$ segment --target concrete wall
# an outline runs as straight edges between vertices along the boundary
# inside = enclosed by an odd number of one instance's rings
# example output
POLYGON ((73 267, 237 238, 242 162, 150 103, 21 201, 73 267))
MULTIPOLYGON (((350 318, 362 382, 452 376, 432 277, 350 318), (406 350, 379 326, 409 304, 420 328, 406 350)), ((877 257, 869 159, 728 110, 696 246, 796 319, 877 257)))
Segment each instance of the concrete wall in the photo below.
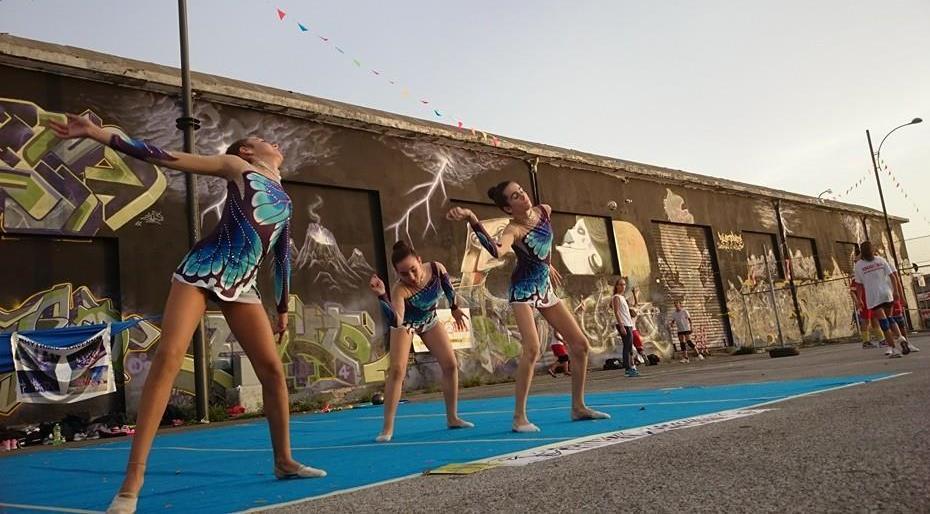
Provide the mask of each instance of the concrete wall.
MULTIPOLYGON (((491 204, 484 191, 501 180, 515 180, 553 207, 556 238, 553 261, 567 279, 561 293, 591 341, 594 366, 618 352, 609 301, 613 280, 622 272, 638 291, 639 328, 650 351, 669 358, 672 338, 666 327, 672 301, 682 299, 698 322, 697 336, 711 346, 771 342, 776 339, 775 320, 766 288, 761 246, 768 240, 777 290, 776 301, 783 332, 788 340, 836 338, 853 334, 845 273, 849 266, 843 245, 881 233, 881 220, 864 209, 766 195, 751 186, 726 188, 697 183, 692 174, 666 172, 645 176, 554 159, 543 160, 482 145, 464 146, 448 139, 371 126, 354 128, 276 113, 283 109, 269 103, 248 108, 217 101, 196 101, 194 112, 203 125, 196 135, 196 151, 215 154, 235 139, 254 134, 282 144, 285 158, 284 183, 294 202, 291 324, 286 342, 278 348, 294 401, 325 390, 381 383, 386 365, 383 319, 365 284, 372 273, 385 274, 388 249, 399 238, 409 239, 425 259, 444 262, 469 303, 473 325, 471 345, 458 350, 464 382, 511 375, 520 351, 518 332, 505 300, 510 260, 495 261, 477 247, 464 225, 446 222, 442 216, 451 205, 468 205, 494 228, 504 215, 491 204)), ((107 76, 107 83, 0 64, 0 160, 0 211, 3 239, 0 243, 0 332, 160 314, 172 272, 187 248, 186 190, 183 174, 127 158, 91 142, 61 142, 42 124, 49 112, 78 112, 168 149, 182 146, 174 122, 179 115, 178 98, 153 85, 107 76)), ((16 404, 12 374, 0 375, 0 425, 59 417, 67 411, 94 414, 123 408, 133 413, 160 333, 157 321, 148 321, 117 338, 113 347, 125 383, 114 397, 51 409, 16 404)), ((242 353, 220 313, 213 309, 206 317, 215 396, 221 397, 236 386, 236 363, 242 353)), ((226 191, 221 180, 197 177, 203 231, 215 225, 226 191)), ((418 356, 408 375, 407 387, 422 387, 436 383, 438 371, 427 354, 418 356)), ((176 383, 174 403, 189 403, 193 385, 192 360, 188 359, 176 383)), ((270 295, 270 273, 263 274, 260 287, 270 295)), ((548 342, 548 328, 540 321, 542 339, 548 342)))

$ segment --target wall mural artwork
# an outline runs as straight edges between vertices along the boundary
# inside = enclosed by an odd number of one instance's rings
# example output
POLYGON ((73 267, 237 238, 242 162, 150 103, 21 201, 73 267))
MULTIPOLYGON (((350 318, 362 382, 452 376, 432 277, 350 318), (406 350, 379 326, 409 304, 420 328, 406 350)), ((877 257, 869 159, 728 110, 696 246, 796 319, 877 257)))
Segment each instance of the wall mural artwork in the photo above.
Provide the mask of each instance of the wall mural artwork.
POLYGON ((447 187, 460 187, 478 175, 499 170, 508 163, 508 159, 491 154, 479 153, 457 148, 440 146, 427 142, 388 137, 381 137, 381 142, 390 147, 396 148, 421 169, 427 173, 429 177, 408 189, 405 196, 410 198, 410 203, 401 216, 386 227, 385 232, 393 233, 395 241, 400 240, 402 232, 408 240, 412 240, 410 229, 415 216, 420 212, 423 217, 423 229, 419 236, 424 238, 431 230, 435 232, 438 213, 433 212, 432 202, 441 197, 442 202, 447 201, 447 187))
MULTIPOLYGON (((59 140, 47 125, 49 119, 62 118, 60 114, 50 112, 33 103, 9 98, 0 99, 0 172, 21 182, 23 187, 10 185, 13 180, 0 180, 0 215, 3 230, 90 236, 106 229, 115 231, 146 211, 160 198, 167 185, 166 174, 158 167, 136 159, 124 158, 113 150, 92 140, 59 140)), ((118 127, 104 125, 104 120, 93 111, 87 110, 80 114, 100 125, 122 133, 118 127)))
MULTIPOLYGON (((495 294, 488 289, 487 284, 489 275, 494 272, 507 273, 503 270, 495 271, 507 264, 507 257, 495 258, 482 248, 473 232, 467 227, 463 228, 468 232, 460 269, 461 277, 456 285, 456 292, 465 298, 472 314, 472 329, 475 343, 472 349, 467 353, 471 359, 460 359, 463 373, 494 375, 498 373, 509 373, 521 351, 518 332, 512 316, 506 292, 495 294)), ((493 218, 480 221, 491 236, 498 242, 510 218, 493 218)))
POLYGON ((694 217, 686 207, 684 198, 667 188, 666 191, 666 196, 663 200, 663 208, 669 221, 679 223, 694 224, 694 217))
POLYGON ((744 242, 741 234, 731 232, 727 233, 717 232, 717 249, 719 250, 741 252, 744 248, 744 242))
POLYGON ((562 243, 555 246, 562 262, 572 275, 597 275, 611 272, 612 262, 610 251, 609 239, 606 231, 604 219, 595 217, 583 216, 576 216, 576 223, 563 234, 562 243))
POLYGON ((320 288, 320 293, 324 295, 367 288, 367 279, 376 272, 367 261, 362 251, 354 247, 346 258, 332 231, 322 224, 322 217, 315 212, 323 204, 323 200, 318 194, 313 204, 307 206, 310 221, 307 226, 303 243, 297 252, 294 262, 293 273, 310 273, 314 285, 320 288))
MULTIPOLYGON (((59 328, 69 326, 113 322, 140 318, 136 315, 123 317, 115 307, 112 298, 97 298, 87 286, 75 286, 66 282, 35 293, 10 310, 0 309, 0 332, 6 333, 18 331, 59 328)), ((112 358, 116 372, 123 372, 127 387, 136 383, 136 370, 129 364, 130 356, 146 352, 154 346, 160 336, 160 328, 148 321, 143 321, 134 327, 113 336, 112 358)), ((12 373, 0 374, 0 424, 5 423, 4 417, 12 416, 19 405, 16 401, 15 380, 12 373)))
MULTIPOLYGON (((612 224, 617 255, 622 276, 626 277, 633 295, 629 295, 628 301, 639 314, 636 324, 647 351, 657 353, 660 357, 669 358, 674 350, 663 320, 661 308, 652 301, 653 293, 652 270, 648 245, 645 238, 636 226, 626 221, 614 220, 612 224)), ((611 322, 613 318, 608 301, 607 309, 611 322)), ((609 290, 612 294, 612 283, 609 290)))

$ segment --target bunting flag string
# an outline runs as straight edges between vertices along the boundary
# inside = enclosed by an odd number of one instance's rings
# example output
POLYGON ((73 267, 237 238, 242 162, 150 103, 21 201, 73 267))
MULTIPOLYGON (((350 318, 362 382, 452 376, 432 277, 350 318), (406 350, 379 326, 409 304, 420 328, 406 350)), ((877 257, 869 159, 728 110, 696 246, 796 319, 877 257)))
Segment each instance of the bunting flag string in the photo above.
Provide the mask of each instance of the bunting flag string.
POLYGON ((868 172, 860 178, 855 182, 840 193, 832 195, 832 199, 838 201, 843 198, 849 195, 853 191, 862 185, 870 176, 871 172, 868 172))
MULTIPOLYGON (((296 25, 299 32, 312 34, 322 44, 329 45, 340 54, 346 56, 356 68, 367 68, 370 77, 376 78, 386 81, 388 85, 399 89, 402 97, 411 97, 416 98, 421 107, 425 106, 433 117, 461 130, 470 132, 473 137, 478 138, 479 133, 481 141, 496 146, 501 146, 501 139, 495 135, 490 135, 483 131, 465 123, 463 118, 433 104, 429 98, 412 96, 409 88, 398 84, 397 80, 388 78, 382 69, 364 66, 362 60, 356 56, 350 56, 343 47, 339 46, 328 37, 311 29, 313 25, 299 20, 296 25)), ((283 24, 288 16, 287 11, 277 6, 275 10, 278 21, 283 24)))
POLYGON ((891 180, 895 187, 901 195, 905 197, 918 214, 921 219, 930 226, 930 219, 923 213, 922 213, 920 208, 914 200, 910 196, 899 180, 893 173, 893 172, 886 163, 882 162, 880 164, 880 168, 891 180))

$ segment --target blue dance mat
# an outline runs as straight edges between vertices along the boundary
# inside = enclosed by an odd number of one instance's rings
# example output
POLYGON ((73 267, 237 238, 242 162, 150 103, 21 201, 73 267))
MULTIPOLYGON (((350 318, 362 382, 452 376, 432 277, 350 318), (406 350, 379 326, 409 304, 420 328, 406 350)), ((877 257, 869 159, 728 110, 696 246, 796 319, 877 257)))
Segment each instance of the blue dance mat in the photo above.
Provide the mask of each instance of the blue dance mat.
MULTIPOLYGON (((517 434, 510 431, 513 397, 502 397, 460 401, 460 416, 477 424, 473 429, 447 430, 442 401, 406 403, 399 407, 394 440, 386 445, 372 442, 381 425, 381 408, 372 406, 321 414, 292 416, 292 443, 296 460, 329 471, 324 479, 277 481, 272 474, 273 461, 265 420, 189 431, 170 431, 156 438, 139 506, 140 512, 228 512, 266 508, 278 504, 327 495, 419 474, 446 464, 475 461, 583 437, 734 409, 747 408, 803 395, 891 377, 886 374, 755 383, 587 394, 588 405, 613 415, 611 420, 570 422, 568 395, 538 395, 529 397, 529 416, 543 431, 535 434, 517 434)), ((118 487, 128 454, 128 439, 79 448, 63 448, 22 455, 10 454, 0 459, 0 512, 83 512, 104 510, 118 487)))

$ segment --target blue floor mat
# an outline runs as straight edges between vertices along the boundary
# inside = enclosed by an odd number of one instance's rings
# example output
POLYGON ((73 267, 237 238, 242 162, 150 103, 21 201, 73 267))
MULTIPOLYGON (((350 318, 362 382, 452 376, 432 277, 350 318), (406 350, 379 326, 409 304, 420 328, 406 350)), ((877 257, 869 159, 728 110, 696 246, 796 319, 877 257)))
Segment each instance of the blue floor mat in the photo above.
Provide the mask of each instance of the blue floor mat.
MULTIPOLYGON (((147 476, 139 506, 140 512, 177 511, 207 513, 239 511, 338 492, 416 474, 449 463, 478 460, 586 436, 755 405, 889 376, 882 374, 715 386, 587 394, 588 405, 612 414, 613 420, 570 422, 569 395, 538 395, 529 397, 529 418, 542 428, 541 433, 517 434, 510 431, 513 397, 503 397, 460 401, 460 416, 477 424, 474 429, 446 430, 443 403, 434 401, 403 404, 399 407, 394 440, 386 445, 372 442, 381 425, 381 408, 372 406, 323 414, 296 415, 292 417, 292 442, 295 458, 309 465, 326 469, 329 475, 324 479, 276 481, 272 473, 272 454, 265 420, 159 435, 148 463, 147 476)), ((128 454, 128 439, 80 448, 66 448, 0 458, 0 510, 7 512, 31 512, 38 508, 104 510, 118 487, 128 454)))

